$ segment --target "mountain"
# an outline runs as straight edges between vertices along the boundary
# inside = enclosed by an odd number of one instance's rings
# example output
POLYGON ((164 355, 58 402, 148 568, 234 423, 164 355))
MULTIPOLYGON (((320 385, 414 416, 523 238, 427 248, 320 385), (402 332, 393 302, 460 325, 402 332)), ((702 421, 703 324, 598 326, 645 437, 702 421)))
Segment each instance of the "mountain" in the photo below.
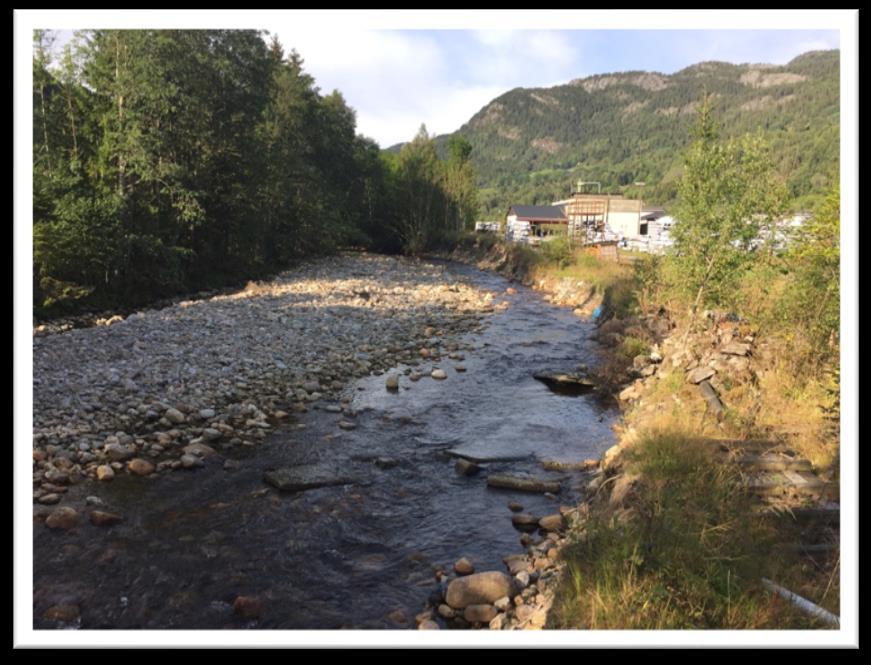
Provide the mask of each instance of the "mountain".
MULTIPOLYGON (((681 152, 688 146, 700 98, 706 89, 713 97, 714 111, 724 137, 761 131, 770 143, 775 161, 788 184, 796 206, 808 205, 838 176, 839 146, 839 50, 807 52, 784 66, 703 62, 669 75, 653 72, 635 71, 591 76, 552 88, 514 89, 491 101, 456 132, 470 141, 480 184, 481 218, 499 218, 511 204, 544 204, 567 196, 574 180, 600 181, 603 189, 642 197, 648 204, 667 205, 673 201, 682 166, 681 152)), ((443 151, 449 135, 435 139, 443 151)))

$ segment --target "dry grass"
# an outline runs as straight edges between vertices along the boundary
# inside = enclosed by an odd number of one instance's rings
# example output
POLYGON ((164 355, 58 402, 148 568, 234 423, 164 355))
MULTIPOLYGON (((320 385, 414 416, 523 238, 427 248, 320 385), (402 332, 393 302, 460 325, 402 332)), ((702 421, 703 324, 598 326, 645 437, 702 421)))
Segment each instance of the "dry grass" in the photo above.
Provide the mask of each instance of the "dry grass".
POLYGON ((575 533, 574 541, 563 553, 568 567, 551 616, 552 627, 599 629, 707 629, 824 628, 821 624, 763 589, 760 579, 767 576, 837 612, 836 576, 824 569, 809 575, 805 562, 776 548, 788 536, 776 521, 752 511, 751 498, 745 494, 734 468, 715 459, 712 448, 696 442, 692 436, 673 431, 647 434, 628 451, 625 472, 639 475, 628 509, 609 506, 603 501, 594 508, 584 530, 575 533))

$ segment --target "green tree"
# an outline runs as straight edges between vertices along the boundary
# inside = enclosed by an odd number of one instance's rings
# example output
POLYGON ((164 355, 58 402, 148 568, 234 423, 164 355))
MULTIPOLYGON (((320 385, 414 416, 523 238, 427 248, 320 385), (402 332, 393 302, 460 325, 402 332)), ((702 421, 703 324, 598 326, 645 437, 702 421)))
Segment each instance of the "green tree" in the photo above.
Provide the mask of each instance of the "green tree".
POLYGON ((445 167, 445 190, 450 202, 446 209, 446 215, 445 228, 458 232, 469 229, 473 224, 478 207, 477 199, 478 195, 476 172, 471 158, 472 146, 468 140, 459 135, 452 135, 448 142, 448 157, 445 167))
POLYGON ((785 295, 784 313, 794 324, 798 323, 807 333, 813 349, 813 356, 819 361, 837 359, 839 346, 840 316, 840 187, 836 184, 819 205, 810 219, 798 229, 786 258, 794 277, 785 295))
POLYGON ((413 254, 420 253, 430 246, 444 230, 445 209, 447 202, 444 190, 444 174, 433 143, 427 132, 426 128, 423 124, 414 139, 403 147, 399 154, 395 176, 397 213, 395 220, 395 231, 402 241, 405 250, 413 254))
POLYGON ((690 298, 690 328, 698 311, 703 305, 720 305, 729 301, 745 268, 758 257, 754 251, 761 236, 772 237, 773 224, 785 211, 785 197, 776 177, 764 143, 758 135, 720 141, 712 115, 710 97, 706 95, 702 101, 694 134, 694 141, 685 155, 683 176, 678 185, 678 201, 673 211, 676 222, 672 230, 674 274, 678 275, 676 287, 690 298))

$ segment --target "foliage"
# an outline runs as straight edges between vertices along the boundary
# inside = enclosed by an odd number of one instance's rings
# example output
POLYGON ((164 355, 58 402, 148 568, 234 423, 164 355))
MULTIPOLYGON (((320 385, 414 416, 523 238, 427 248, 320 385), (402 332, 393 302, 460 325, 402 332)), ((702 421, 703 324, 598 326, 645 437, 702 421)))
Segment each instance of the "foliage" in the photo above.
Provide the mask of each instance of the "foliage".
POLYGON ((812 344, 819 350, 825 350, 824 356, 837 358, 840 319, 840 191, 836 184, 822 202, 812 217, 800 229, 786 258, 791 267, 795 277, 784 294, 784 314, 794 321, 799 321, 808 332, 812 344))
POLYGON ((356 135, 356 116, 338 91, 322 95, 295 50, 286 55, 281 43, 252 30, 95 30, 79 33, 58 62, 51 61, 51 32, 36 31, 33 53, 34 304, 40 314, 60 307, 65 293, 77 307, 136 305, 158 297, 260 277, 302 258, 352 244, 390 251, 421 251, 447 230, 459 231, 474 220, 476 193, 469 143, 457 139, 447 160, 438 159, 426 135, 395 162, 383 159, 375 142, 356 135))
POLYGON ((691 298, 693 311, 705 304, 720 304, 727 300, 737 287, 738 280, 744 269, 756 259, 755 244, 763 231, 770 228, 783 213, 785 206, 785 197, 774 176, 772 163, 759 136, 747 136, 738 140, 718 141, 707 95, 703 100, 695 133, 696 138, 685 157, 684 175, 678 186, 679 198, 673 213, 677 221, 671 230, 674 243, 671 259, 680 265, 679 279, 671 285, 691 298))
POLYGON ((557 237, 541 244, 541 250, 544 260, 561 268, 565 268, 574 263, 575 257, 568 239, 564 237, 557 237))

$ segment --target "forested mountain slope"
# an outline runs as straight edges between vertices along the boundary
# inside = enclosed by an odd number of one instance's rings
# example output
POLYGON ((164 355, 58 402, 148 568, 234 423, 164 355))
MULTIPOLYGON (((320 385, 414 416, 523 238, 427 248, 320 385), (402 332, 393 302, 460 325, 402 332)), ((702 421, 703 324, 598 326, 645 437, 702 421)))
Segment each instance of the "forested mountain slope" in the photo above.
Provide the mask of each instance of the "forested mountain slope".
POLYGON ((715 115, 727 137, 760 130, 771 145, 773 156, 797 206, 808 205, 837 177, 839 150, 839 50, 807 52, 783 66, 702 62, 670 75, 638 71, 592 76, 552 88, 514 89, 491 101, 455 133, 471 142, 473 160, 479 175, 481 214, 501 216, 510 204, 543 204, 567 195, 573 179, 601 181, 603 188, 639 196, 652 204, 669 204, 675 197, 675 185, 681 169, 681 153, 688 144, 697 106, 705 89, 713 96, 715 115))

